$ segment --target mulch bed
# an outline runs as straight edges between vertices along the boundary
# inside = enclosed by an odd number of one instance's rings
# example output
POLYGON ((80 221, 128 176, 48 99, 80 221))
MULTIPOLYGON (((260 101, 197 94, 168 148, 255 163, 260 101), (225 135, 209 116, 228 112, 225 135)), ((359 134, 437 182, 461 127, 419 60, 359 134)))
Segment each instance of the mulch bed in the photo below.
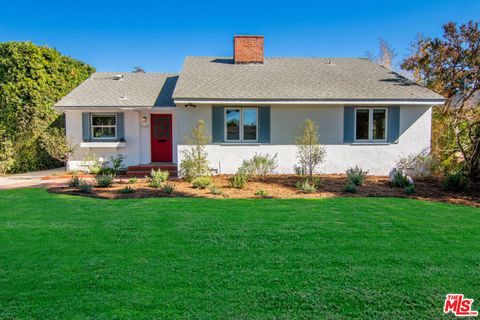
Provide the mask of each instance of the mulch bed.
MULTIPOLYGON (((389 187, 388 177, 380 176, 368 176, 363 185, 357 188, 357 193, 350 194, 343 191, 346 181, 346 175, 321 175, 323 186, 313 193, 304 194, 294 186, 302 178, 292 175, 273 175, 261 180, 247 182, 245 189, 235 189, 229 186, 229 175, 212 176, 213 183, 222 190, 223 194, 219 195, 212 194, 208 189, 195 189, 187 182, 180 179, 170 179, 169 183, 175 185, 175 190, 171 195, 163 194, 160 189, 149 188, 145 179, 139 179, 135 184, 128 184, 128 178, 122 178, 116 181, 112 187, 106 188, 93 188, 90 194, 81 193, 76 188, 66 187, 51 187, 48 192, 87 196, 106 199, 143 198, 148 197, 191 197, 214 198, 260 198, 254 194, 259 189, 265 190, 270 198, 323 198, 344 196, 355 197, 400 197, 467 205, 476 207, 480 207, 480 190, 460 192, 450 192, 444 190, 440 179, 435 178, 415 179, 417 192, 413 195, 407 196, 403 189, 389 187), (135 189, 134 193, 124 194, 119 191, 128 185, 135 189)), ((94 179, 86 178, 88 182, 94 183, 94 179)))

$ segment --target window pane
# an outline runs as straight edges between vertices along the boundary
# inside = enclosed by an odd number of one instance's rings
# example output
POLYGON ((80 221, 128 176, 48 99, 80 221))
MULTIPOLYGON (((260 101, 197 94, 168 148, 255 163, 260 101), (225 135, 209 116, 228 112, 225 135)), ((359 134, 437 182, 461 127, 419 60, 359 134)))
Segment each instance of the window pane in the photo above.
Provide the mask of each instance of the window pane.
POLYGON ((373 139, 376 140, 382 140, 386 139, 386 114, 385 110, 373 110, 373 139))
POLYGON ((115 127, 94 127, 93 130, 93 134, 94 138, 114 138, 115 136, 115 127))
POLYGON ((369 139, 368 135, 369 127, 369 110, 367 109, 357 109, 356 112, 356 139, 359 140, 367 140, 369 139))
POLYGON ((95 125, 116 125, 116 117, 114 116, 95 115, 94 115, 92 117, 92 124, 95 125))
POLYGON ((240 110, 238 109, 227 109, 226 112, 227 137, 227 140, 239 140, 240 138, 240 110))
POLYGON ((257 138, 257 110, 255 109, 244 109, 243 112, 243 126, 244 132, 243 131, 244 138, 242 139, 247 140, 256 140, 257 138))

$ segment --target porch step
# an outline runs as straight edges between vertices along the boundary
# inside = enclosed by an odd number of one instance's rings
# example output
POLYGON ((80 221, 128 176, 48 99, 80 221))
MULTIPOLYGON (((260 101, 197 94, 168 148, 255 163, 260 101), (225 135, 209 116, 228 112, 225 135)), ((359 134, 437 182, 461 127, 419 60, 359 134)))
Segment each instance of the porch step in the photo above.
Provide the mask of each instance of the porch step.
POLYGON ((129 166, 126 175, 132 177, 142 177, 149 176, 151 172, 152 169, 157 170, 169 171, 170 177, 176 177, 178 173, 177 166, 176 164, 146 164, 144 165, 129 166))

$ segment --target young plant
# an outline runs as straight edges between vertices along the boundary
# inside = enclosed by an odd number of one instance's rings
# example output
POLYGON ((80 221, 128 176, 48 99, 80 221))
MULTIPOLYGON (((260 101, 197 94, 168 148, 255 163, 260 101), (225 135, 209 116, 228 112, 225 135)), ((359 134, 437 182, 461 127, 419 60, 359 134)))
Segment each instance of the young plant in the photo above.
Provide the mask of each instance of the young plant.
POLYGON ((69 187, 78 187, 81 181, 81 179, 76 175, 72 175, 72 177, 69 182, 69 187))
POLYGON ((131 178, 128 180, 128 184, 134 184, 138 182, 138 179, 134 177, 135 178, 131 178))
POLYGON ((407 195, 411 195, 415 193, 416 191, 415 185, 413 184, 410 185, 404 188, 404 190, 407 195))
POLYGON ((356 165, 357 166, 349 168, 346 172, 348 180, 355 184, 357 186, 361 186, 363 183, 367 174, 368 174, 368 170, 363 170, 356 165))
POLYGON ((391 186, 394 187, 400 188, 404 188, 412 184, 408 177, 401 171, 396 171, 393 175, 390 182, 391 186))
POLYGON ((263 198, 269 197, 269 193, 266 190, 262 189, 258 189, 255 193, 256 196, 263 198))
POLYGON ((319 138, 318 129, 312 120, 306 119, 303 127, 301 130, 301 135, 296 138, 297 153, 296 155, 299 162, 298 166, 305 172, 311 176, 315 173, 316 169, 325 159, 326 155, 326 151, 324 147, 320 145, 319 138))
POLYGON ((247 180, 248 180, 247 175, 240 171, 239 170, 236 174, 230 177, 230 185, 234 188, 238 189, 242 189, 245 187, 247 180))
POLYGON ((78 186, 78 190, 83 193, 87 193, 88 194, 92 192, 93 186, 82 179, 79 184, 78 186))
POLYGON ((269 154, 255 154, 251 159, 247 160, 243 160, 243 165, 238 169, 243 172, 250 178, 258 178, 258 177, 262 178, 269 174, 272 174, 278 166, 277 155, 276 153, 273 157, 269 154))
POLYGON ((126 168, 123 162, 126 157, 122 154, 118 154, 115 156, 111 156, 110 159, 112 166, 113 175, 117 176, 118 175, 123 174, 126 172, 126 168))
POLYGON ((100 175, 95 177, 97 187, 104 188, 106 188, 112 186, 113 182, 113 176, 111 175, 100 175))
POLYGON ((167 194, 172 194, 175 189, 175 185, 167 183, 162 187, 162 193, 167 194))
POLYGON ((223 195, 223 191, 219 188, 213 184, 211 184, 209 188, 210 193, 214 194, 215 195, 223 195))
POLYGON ((120 190, 120 193, 125 194, 130 194, 135 193, 135 189, 133 187, 129 186, 125 186, 124 188, 120 190))
POLYGON ((145 177, 147 179, 149 187, 157 188, 161 187, 167 180, 169 176, 169 172, 168 171, 156 170, 152 169, 150 175, 145 177))
POLYGON ((212 182, 210 177, 208 176, 201 176, 203 177, 198 177, 194 179, 193 179, 191 183, 194 188, 199 189, 205 189, 209 186, 210 186, 212 182))
POLYGON ((344 188, 344 191, 347 193, 356 193, 357 191, 357 186, 354 182, 350 181, 348 181, 344 188))
POLYGON ((451 174, 447 175, 443 183, 443 188, 448 191, 462 191, 465 189, 466 185, 466 180, 462 174, 460 173, 454 173, 456 174, 451 174))
POLYGON ((316 188, 314 184, 309 181, 309 179, 305 179, 301 181, 296 183, 296 185, 297 189, 298 189, 304 193, 312 193, 316 191, 316 188))
POLYGON ((207 157, 206 146, 211 138, 207 135, 204 121, 200 120, 196 126, 192 130, 190 137, 185 137, 185 143, 189 146, 184 150, 182 152, 182 159, 180 165, 180 175, 187 181, 191 182, 194 178, 209 175, 210 173, 209 163, 207 157))

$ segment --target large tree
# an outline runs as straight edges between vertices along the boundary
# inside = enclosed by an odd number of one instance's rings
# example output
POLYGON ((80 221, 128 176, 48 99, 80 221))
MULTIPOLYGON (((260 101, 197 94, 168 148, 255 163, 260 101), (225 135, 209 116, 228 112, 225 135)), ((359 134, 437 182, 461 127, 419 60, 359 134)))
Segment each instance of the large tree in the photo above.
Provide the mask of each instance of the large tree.
POLYGON ((63 127, 62 117, 53 108, 54 104, 94 72, 94 68, 84 63, 63 55, 54 49, 43 46, 37 46, 30 42, 8 42, 0 44, 0 125, 3 129, 3 136, 14 145, 14 160, 10 168, 10 172, 18 172, 42 169, 48 168, 58 164, 46 151, 41 143, 42 135, 48 127, 63 127))

